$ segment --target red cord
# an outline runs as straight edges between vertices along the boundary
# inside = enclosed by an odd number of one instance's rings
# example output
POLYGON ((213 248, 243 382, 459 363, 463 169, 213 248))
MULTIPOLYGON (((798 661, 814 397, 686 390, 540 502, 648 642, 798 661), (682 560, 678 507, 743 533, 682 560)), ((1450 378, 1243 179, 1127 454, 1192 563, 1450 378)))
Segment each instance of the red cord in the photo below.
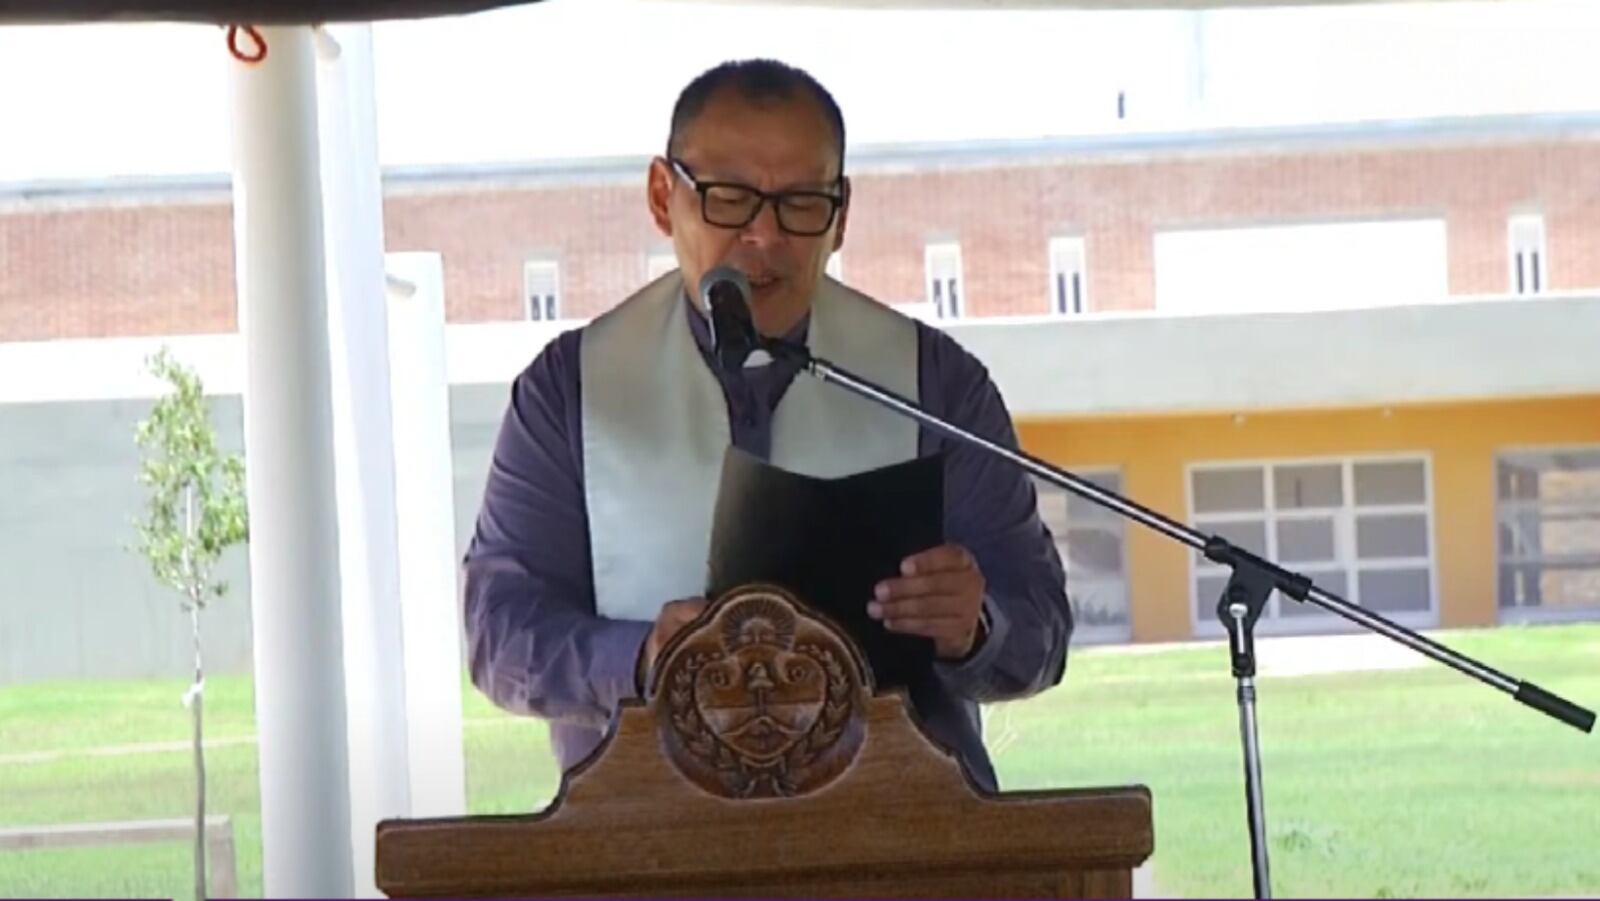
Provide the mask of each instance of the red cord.
POLYGON ((251 65, 259 63, 267 56, 268 49, 266 43, 254 26, 248 25, 229 25, 227 35, 228 50, 238 61, 251 65), (253 54, 248 54, 240 49, 238 39, 241 29, 253 40, 257 49, 253 54))

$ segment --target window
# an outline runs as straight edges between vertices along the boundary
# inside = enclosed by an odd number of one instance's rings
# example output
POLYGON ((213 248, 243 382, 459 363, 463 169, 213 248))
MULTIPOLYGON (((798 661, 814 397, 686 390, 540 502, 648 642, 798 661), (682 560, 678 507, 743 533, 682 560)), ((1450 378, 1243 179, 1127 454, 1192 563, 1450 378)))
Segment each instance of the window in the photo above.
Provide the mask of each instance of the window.
MULTIPOLYGON (((1067 591, 1073 607, 1076 626, 1073 639, 1102 640, 1123 640, 1130 634, 1129 594, 1125 560, 1125 521, 1121 516, 1071 492, 1036 479, 1040 517, 1053 536, 1067 572, 1067 591)), ((1078 475, 1102 488, 1121 493, 1121 473, 1115 470, 1076 471, 1078 475)))
POLYGON ((524 318, 531 321, 554 321, 560 317, 559 295, 559 268, 557 262, 546 260, 526 261, 524 272, 524 318))
POLYGON ((1215 314, 1350 309, 1434 302, 1448 297, 1448 261, 1445 222, 1440 219, 1234 227, 1156 232, 1154 247, 1157 310, 1179 314, 1215 314))
POLYGON ((825 273, 832 278, 839 281, 843 281, 842 268, 842 253, 835 251, 830 256, 825 267, 825 273))
POLYGON ((1521 215, 1510 218, 1508 226, 1508 237, 1511 272, 1511 288, 1517 294, 1538 294, 1546 290, 1545 264, 1545 231, 1543 217, 1539 215, 1521 215))
POLYGON ((670 252, 648 254, 646 260, 646 280, 652 282, 678 267, 678 262, 674 253, 670 252))
POLYGON ((959 318, 962 314, 962 269, 959 243, 928 244, 925 251, 925 264, 929 302, 938 318, 959 318))
POLYGON ((1542 452, 1508 452, 1496 456, 1498 597, 1502 614, 1513 619, 1525 614, 1541 615, 1587 609, 1590 615, 1600 610, 1600 447, 1542 452))
MULTIPOLYGON (((1428 623, 1434 616, 1431 506, 1427 461, 1422 457, 1275 462, 1263 464, 1194 466, 1190 474, 1192 522, 1196 527, 1311 577, 1318 587, 1403 622, 1428 623)), ((1228 579, 1228 571, 1195 552, 1192 556, 1196 622, 1205 630, 1219 630, 1215 608, 1228 579)), ((1313 604, 1286 600, 1275 592, 1262 616, 1265 620, 1330 620, 1334 617, 1313 604)))
POLYGON ((1076 237, 1058 237, 1049 241, 1050 288, 1051 310, 1057 315, 1074 315, 1086 312, 1086 275, 1084 239, 1076 237))

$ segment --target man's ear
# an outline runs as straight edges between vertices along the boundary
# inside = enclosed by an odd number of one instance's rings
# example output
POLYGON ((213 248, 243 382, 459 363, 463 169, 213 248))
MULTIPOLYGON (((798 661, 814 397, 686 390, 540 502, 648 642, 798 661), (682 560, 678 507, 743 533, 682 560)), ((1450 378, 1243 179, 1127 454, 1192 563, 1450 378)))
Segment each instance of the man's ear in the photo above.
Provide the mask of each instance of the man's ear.
POLYGON ((852 184, 848 178, 841 178, 841 202, 836 223, 834 240, 832 249, 836 252, 842 248, 847 227, 852 191, 852 184))
POLYGON ((672 226, 670 216, 670 201, 675 179, 668 163, 659 156, 651 161, 647 177, 647 204, 652 218, 661 234, 668 237, 672 236, 672 226))

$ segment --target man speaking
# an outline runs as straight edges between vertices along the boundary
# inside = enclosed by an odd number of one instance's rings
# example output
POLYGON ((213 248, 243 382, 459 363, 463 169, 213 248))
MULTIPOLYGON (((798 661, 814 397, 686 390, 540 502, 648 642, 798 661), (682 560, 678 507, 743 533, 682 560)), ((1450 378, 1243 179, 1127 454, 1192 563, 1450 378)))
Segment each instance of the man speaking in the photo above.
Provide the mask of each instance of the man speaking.
POLYGON ((939 453, 944 456, 944 544, 912 555, 861 604, 891 632, 930 638, 937 655, 931 673, 906 688, 925 730, 955 752, 979 787, 998 787, 981 735, 979 703, 1025 697, 1057 684, 1063 675, 1072 622, 1059 555, 1037 515, 1034 487, 1023 471, 825 384, 797 377, 798 362, 759 359, 732 376, 716 363, 698 287, 706 272, 728 265, 748 279, 753 322, 762 334, 806 344, 813 353, 916 401, 932 414, 1000 444, 1017 446, 1010 416, 983 366, 952 339, 822 275, 828 258, 845 240, 851 185, 843 173, 846 128, 834 98, 812 76, 778 62, 756 60, 723 64, 694 79, 675 104, 666 154, 650 163, 646 203, 656 225, 673 243, 679 266, 585 327, 557 337, 516 380, 496 445, 479 519, 465 559, 465 619, 473 683, 503 709, 547 719, 560 766, 567 771, 594 751, 620 701, 640 695, 642 677, 667 641, 703 610, 708 545, 722 459, 730 444, 788 470, 829 479, 939 453))

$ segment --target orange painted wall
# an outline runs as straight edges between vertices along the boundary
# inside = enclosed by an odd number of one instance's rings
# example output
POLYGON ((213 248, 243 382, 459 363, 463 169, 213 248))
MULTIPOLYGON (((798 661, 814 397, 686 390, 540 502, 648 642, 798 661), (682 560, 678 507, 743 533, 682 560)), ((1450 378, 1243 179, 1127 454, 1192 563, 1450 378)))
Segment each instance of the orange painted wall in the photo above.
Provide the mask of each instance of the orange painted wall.
MULTIPOLYGON (((1188 463, 1418 452, 1431 457, 1435 558, 1441 627, 1487 626, 1497 622, 1494 509, 1494 455, 1500 450, 1559 445, 1600 445, 1600 394, 1565 398, 1343 410, 1252 413, 1240 419, 1226 415, 1020 420, 1017 427, 1026 450, 1065 468, 1116 467, 1122 471, 1124 494, 1175 519, 1187 521, 1185 467, 1188 463)), ((1133 638, 1141 642, 1191 638, 1187 560, 1185 548, 1143 527, 1129 526, 1127 552, 1133 638)))

